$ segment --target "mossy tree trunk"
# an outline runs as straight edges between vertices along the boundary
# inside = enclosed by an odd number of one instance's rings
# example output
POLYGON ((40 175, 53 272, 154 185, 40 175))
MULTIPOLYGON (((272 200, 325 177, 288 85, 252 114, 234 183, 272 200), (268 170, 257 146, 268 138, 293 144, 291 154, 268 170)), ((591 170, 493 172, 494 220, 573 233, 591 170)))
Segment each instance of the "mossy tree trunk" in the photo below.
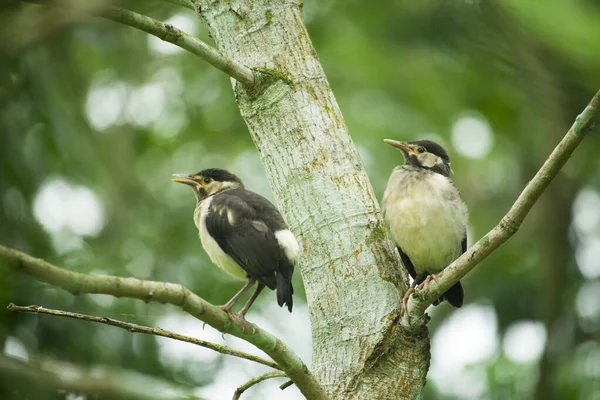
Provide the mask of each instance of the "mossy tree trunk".
POLYGON ((332 399, 421 398, 430 359, 428 333, 425 327, 411 334, 405 333, 397 322, 401 296, 407 284, 407 277, 383 228, 377 200, 303 23, 301 3, 293 1, 246 0, 222 1, 199 0, 196 5, 220 51, 233 59, 262 74, 262 83, 249 92, 233 80, 233 87, 240 110, 259 152, 277 202, 295 234, 301 239, 303 254, 300 270, 306 289, 313 335, 313 371, 332 399))

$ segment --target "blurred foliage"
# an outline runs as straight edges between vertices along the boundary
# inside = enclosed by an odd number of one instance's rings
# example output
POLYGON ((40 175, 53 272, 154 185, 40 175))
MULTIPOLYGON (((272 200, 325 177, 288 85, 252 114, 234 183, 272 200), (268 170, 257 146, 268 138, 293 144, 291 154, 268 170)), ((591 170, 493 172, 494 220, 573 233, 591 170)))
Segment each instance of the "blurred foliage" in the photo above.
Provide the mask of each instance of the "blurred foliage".
MULTIPOLYGON (((191 192, 168 181, 172 172, 193 172, 209 166, 225 167, 240 175, 250 189, 272 197, 260 161, 235 104, 228 78, 197 58, 132 28, 86 16, 90 7, 101 7, 102 1, 76 8, 45 8, 11 1, 0 8, 0 243, 73 270, 182 283, 212 303, 224 303, 242 284, 213 267, 201 248, 191 216, 194 202, 191 192)), ((392 168, 402 161, 399 154, 381 142, 385 138, 407 139, 432 138, 445 145, 451 154, 454 179, 470 209, 470 241, 480 237, 498 221, 598 88, 600 64, 600 2, 591 0, 531 2, 514 0, 478 1, 427 0, 379 2, 309 0, 303 5, 307 27, 379 198, 392 168)), ((477 335, 479 319, 472 318, 474 330, 446 336, 447 341, 472 358, 454 367, 454 387, 436 373, 427 381, 426 394, 428 399, 600 399, 600 140, 597 129, 592 131, 513 238, 465 278, 466 311, 488 310, 493 324, 489 354, 457 339, 477 335), (545 350, 524 361, 515 358, 508 332, 522 321, 543 323, 542 333, 522 339, 527 351, 532 339, 545 350)), ((0 350, 87 365, 114 365, 192 387, 210 384, 225 364, 221 356, 179 363, 165 356, 156 338, 131 335, 112 328, 40 316, 0 313, 0 350)), ((144 324, 158 324, 175 311, 165 306, 99 296, 73 295, 0 268, 0 310, 8 303, 35 304, 117 318, 144 324)), ((117 4, 171 23, 209 42, 208 32, 192 11, 162 2, 123 1, 117 4)), ((435 348, 436 334, 459 313, 443 305, 432 311, 433 363, 444 357, 435 348)), ((258 304, 266 311, 274 296, 264 294, 258 304)), ((278 323, 285 326, 288 314, 277 310, 278 323)), ((295 275, 299 298, 303 298, 299 273, 295 275)), ((232 377, 229 389, 244 382, 232 377)), ((7 398, 8 389, 0 387, 0 397, 7 398)), ((203 330, 192 333, 203 338, 203 330)))

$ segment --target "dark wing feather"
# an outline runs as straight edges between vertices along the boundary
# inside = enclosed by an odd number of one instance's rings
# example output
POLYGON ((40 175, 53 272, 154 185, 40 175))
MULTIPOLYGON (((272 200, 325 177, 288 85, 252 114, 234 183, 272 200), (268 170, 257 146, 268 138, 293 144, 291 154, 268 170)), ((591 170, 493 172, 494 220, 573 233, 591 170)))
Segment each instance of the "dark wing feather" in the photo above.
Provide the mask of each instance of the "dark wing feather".
MULTIPOLYGON (((459 308, 463 305, 464 295, 464 291, 460 281, 454 285, 447 291, 445 293, 442 298, 448 301, 453 307, 459 308)), ((461 255, 465 253, 467 248, 467 236, 466 231, 464 237, 461 243, 461 255)))
POLYGON ((400 255, 402 263, 410 275, 413 279, 416 279, 416 271, 410 259, 409 258, 402 250, 398 245, 397 247, 398 251, 400 255))
POLYGON ((263 222, 256 219, 256 211, 240 197, 221 193, 214 198, 205 222, 208 233, 212 236, 224 252, 234 259, 250 276, 263 283, 271 289, 276 289, 275 273, 283 255, 273 231, 263 222), (231 224, 227 213, 233 216, 231 224))

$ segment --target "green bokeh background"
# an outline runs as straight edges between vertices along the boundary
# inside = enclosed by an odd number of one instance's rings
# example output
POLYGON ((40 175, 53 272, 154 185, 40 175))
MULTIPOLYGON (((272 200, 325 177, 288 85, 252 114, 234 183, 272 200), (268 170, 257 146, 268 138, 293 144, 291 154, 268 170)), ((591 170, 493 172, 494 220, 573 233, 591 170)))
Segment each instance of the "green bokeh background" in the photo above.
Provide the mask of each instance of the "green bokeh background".
MULTIPOLYGON (((193 172, 210 166, 226 168, 240 175, 250 189, 272 198, 263 168, 236 105, 228 77, 196 57, 135 29, 85 15, 86 11, 10 3, 0 10, 0 243, 73 270, 181 283, 214 304, 224 303, 242 284, 213 267, 201 248, 192 219, 193 195, 169 181, 171 172, 193 172), (90 189, 104 212, 99 224, 78 229, 65 222, 71 212, 87 218, 88 208, 68 209, 68 195, 90 189), (34 211, 45 186, 65 195, 38 205, 42 213, 56 216, 44 225, 34 211)), ((400 155, 381 141, 385 138, 412 140, 427 137, 441 142, 451 153, 455 181, 470 209, 470 239, 479 238, 497 223, 600 85, 600 2, 591 0, 531 2, 514 0, 480 1, 425 0, 379 2, 308 0, 303 4, 306 25, 377 194, 381 197, 391 169, 401 161, 400 155), (466 118, 485 131, 462 136, 458 123, 466 118)), ((454 344, 462 356, 453 369, 443 368, 428 378, 426 399, 600 399, 600 132, 594 128, 540 200, 516 235, 465 278, 466 306, 461 312, 444 305, 434 310, 431 328, 434 366, 454 344), (510 352, 521 341, 532 350, 524 361, 510 352), (535 327, 533 336, 519 336, 517 326, 535 327), (471 336, 489 344, 464 343, 471 336), (436 333, 449 332, 445 340, 436 333)), ((240 363, 250 377, 256 371, 246 362, 210 355, 181 362, 161 355, 161 341, 108 327, 44 316, 15 314, 2 311, 7 303, 36 304, 152 325, 174 320, 166 329, 177 331, 185 317, 172 307, 89 295, 76 296, 0 268, 0 351, 36 359, 50 358, 84 366, 99 365, 129 369, 187 388, 224 387, 231 392, 246 379, 231 363, 240 363)), ((172 24, 211 42, 205 27, 192 11, 158 1, 115 3, 172 24)), ((277 319, 275 330, 285 330, 286 319, 307 329, 307 309, 299 305, 292 316, 272 307, 272 292, 258 301, 254 319, 277 319)), ((63 398, 67 396, 4 383, 0 388, 1 398, 63 398)), ((291 334, 283 338, 309 359, 310 337, 291 334)), ((292 388, 275 397, 258 386, 246 398, 299 398, 292 388)), ((189 333, 199 337, 220 338, 197 325, 189 333)), ((295 277, 298 305, 305 300, 298 272, 295 277)), ((205 398, 221 398, 219 392, 199 391, 205 398)))

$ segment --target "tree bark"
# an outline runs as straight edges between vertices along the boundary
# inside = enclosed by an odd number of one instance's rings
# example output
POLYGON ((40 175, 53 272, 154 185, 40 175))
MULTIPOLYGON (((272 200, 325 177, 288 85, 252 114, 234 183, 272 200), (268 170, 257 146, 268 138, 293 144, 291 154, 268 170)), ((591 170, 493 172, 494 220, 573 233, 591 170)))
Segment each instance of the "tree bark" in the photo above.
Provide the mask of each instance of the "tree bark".
POLYGON ((259 152, 277 202, 291 228, 301 241, 303 253, 300 269, 306 289, 313 335, 313 371, 332 399, 421 398, 429 363, 429 340, 426 326, 409 335, 397 324, 401 293, 406 289, 408 279, 385 232, 374 193, 303 23, 301 4, 294 1, 244 0, 222 1, 199 0, 196 5, 201 16, 206 22, 219 50, 232 59, 262 74, 262 83, 249 90, 232 80, 239 108, 259 152))

